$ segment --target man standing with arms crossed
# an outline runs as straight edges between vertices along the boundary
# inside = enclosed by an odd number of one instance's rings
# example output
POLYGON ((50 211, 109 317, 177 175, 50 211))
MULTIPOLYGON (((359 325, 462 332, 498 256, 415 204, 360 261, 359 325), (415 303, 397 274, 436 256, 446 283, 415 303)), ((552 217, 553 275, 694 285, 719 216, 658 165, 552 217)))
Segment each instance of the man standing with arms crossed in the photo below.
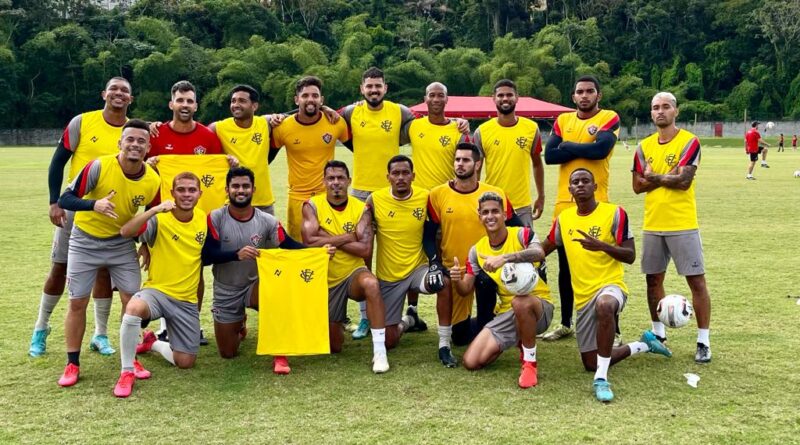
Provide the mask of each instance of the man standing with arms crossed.
POLYGON ((67 271, 70 302, 65 321, 65 335, 68 364, 58 382, 63 388, 77 383, 80 372, 80 350, 85 329, 86 315, 89 294, 99 269, 107 268, 125 306, 132 295, 140 289, 141 279, 135 245, 132 240, 123 238, 119 234, 120 228, 134 216, 139 208, 152 201, 159 189, 160 181, 158 175, 143 161, 149 149, 149 126, 141 120, 131 120, 124 125, 119 145, 120 151, 117 156, 103 156, 88 164, 78 175, 59 199, 59 207, 77 212, 70 240, 67 271))
POLYGON ((666 332, 664 324, 660 322, 656 312, 657 305, 665 295, 663 282, 670 258, 674 259, 678 274, 685 276, 692 293, 692 300, 698 326, 697 345, 695 360, 698 364, 711 362, 709 331, 711 306, 705 278, 704 260, 697 216, 694 188, 694 179, 700 159, 700 143, 695 135, 676 126, 675 119, 678 114, 677 101, 672 93, 660 92, 653 97, 651 104, 651 117, 657 128, 657 132, 641 141, 634 157, 632 173, 632 186, 635 194, 646 193, 644 206, 642 271, 646 276, 648 301, 654 333, 662 343, 666 341, 666 332))
MULTIPOLYGON (((597 185, 596 199, 601 202, 609 202, 609 191, 610 161, 618 136, 620 124, 619 116, 613 111, 600 109, 599 103, 602 98, 599 82, 594 76, 582 76, 576 82, 572 96, 573 101, 577 107, 577 111, 559 115, 555 123, 552 134, 545 147, 544 156, 546 164, 559 164, 559 179, 553 220, 555 220, 562 211, 576 205, 569 191, 569 176, 576 168, 585 168, 593 174, 597 185)), ((552 341, 573 335, 572 318, 574 300, 569 267, 563 247, 558 247, 559 271, 558 283, 561 308, 561 325, 543 336, 544 340, 552 341)))
MULTIPOLYGON (((37 358, 46 352, 46 339, 50 332, 49 319, 65 288, 69 239, 75 213, 64 211, 57 203, 61 190, 65 165, 70 162, 68 183, 72 182, 86 165, 100 156, 116 154, 119 150, 119 143, 128 108, 133 99, 130 83, 125 78, 115 77, 109 80, 101 94, 105 104, 103 109, 81 114, 73 118, 66 128, 53 155, 48 174, 48 182, 50 197, 50 220, 56 227, 53 241, 51 270, 45 282, 38 314, 30 344, 29 355, 37 358)), ((107 338, 107 325, 112 302, 111 282, 107 270, 102 269, 98 272, 93 292, 95 308, 95 333, 89 347, 106 356, 115 353, 107 338)))

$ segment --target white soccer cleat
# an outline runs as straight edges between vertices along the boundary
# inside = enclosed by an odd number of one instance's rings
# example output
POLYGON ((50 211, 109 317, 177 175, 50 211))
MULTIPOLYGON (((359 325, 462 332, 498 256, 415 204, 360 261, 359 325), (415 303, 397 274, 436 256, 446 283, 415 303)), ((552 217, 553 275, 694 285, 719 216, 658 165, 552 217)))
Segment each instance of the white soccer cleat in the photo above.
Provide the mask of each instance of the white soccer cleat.
POLYGON ((376 353, 373 357, 372 364, 373 362, 373 372, 377 374, 381 374, 387 372, 389 368, 388 358, 386 353, 376 353))

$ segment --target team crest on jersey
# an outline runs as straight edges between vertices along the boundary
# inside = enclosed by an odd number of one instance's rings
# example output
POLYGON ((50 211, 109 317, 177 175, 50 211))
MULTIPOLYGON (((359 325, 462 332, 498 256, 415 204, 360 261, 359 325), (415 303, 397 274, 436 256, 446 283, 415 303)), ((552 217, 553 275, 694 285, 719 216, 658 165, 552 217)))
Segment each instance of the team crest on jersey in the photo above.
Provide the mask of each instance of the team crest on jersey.
POLYGON ((527 145, 527 137, 521 136, 516 139, 516 144, 519 148, 524 150, 527 145))
POLYGON ((382 129, 387 133, 389 133, 392 129, 392 122, 389 120, 385 120, 381 122, 381 129, 382 129))
POLYGON ((209 174, 204 174, 200 179, 201 183, 207 188, 209 188, 213 185, 215 181, 215 177, 213 175, 209 174))
POLYGON ((593 136, 598 132, 599 129, 595 124, 591 125, 587 128, 588 133, 593 136))
POLYGON ((592 226, 587 232, 588 235, 594 238, 598 239, 601 235, 601 228, 598 226, 592 226))
POLYGON ((165 150, 170 151, 174 150, 174 146, 171 144, 167 144, 164 148, 165 150))
POLYGON ((333 135, 329 133, 326 133, 322 135, 322 140, 327 144, 329 144, 332 140, 333 139, 333 135))
POLYGON ((252 234, 250 238, 251 244, 255 247, 257 247, 261 241, 262 240, 262 236, 259 234, 252 234))
POLYGON ((131 200, 132 205, 135 207, 139 207, 145 204, 145 199, 144 195, 135 195, 131 200))
POLYGON ((668 166, 673 167, 677 164, 676 160, 676 156, 674 153, 670 153, 665 157, 665 161, 668 166))
POLYGON ((205 154, 206 152, 206 148, 202 146, 196 146, 193 150, 194 154, 205 154))
POLYGON ((412 212, 412 214, 416 219, 420 221, 422 220, 424 216, 424 212, 423 209, 418 207, 419 208, 415 208, 412 212))
POLYGON ((197 243, 202 246, 204 243, 206 235, 206 233, 201 231, 202 232, 197 232, 195 238, 194 238, 197 243))
POLYGON ((294 139, 293 144, 294 145, 299 145, 301 143, 299 139, 295 138, 297 139, 294 139))
POLYGON ((343 230, 347 233, 353 233, 355 229, 355 225, 351 222, 347 221, 342 227, 343 230))
POLYGON ((300 278, 306 283, 307 283, 311 282, 314 278, 314 271, 311 269, 305 269, 300 272, 300 278))
POLYGON ((445 135, 444 135, 439 138, 439 141, 442 146, 442 147, 446 147, 451 144, 451 139, 449 136, 445 135))
POLYGON ((255 133, 254 133, 251 139, 251 141, 259 145, 261 144, 263 140, 262 133, 258 132, 257 132, 255 133))

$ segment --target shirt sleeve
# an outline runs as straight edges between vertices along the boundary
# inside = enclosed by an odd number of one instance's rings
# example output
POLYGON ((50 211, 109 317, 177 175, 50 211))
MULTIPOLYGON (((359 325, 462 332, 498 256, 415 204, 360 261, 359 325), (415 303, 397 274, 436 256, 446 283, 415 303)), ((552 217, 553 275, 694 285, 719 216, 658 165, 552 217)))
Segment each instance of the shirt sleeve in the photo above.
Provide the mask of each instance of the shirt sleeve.
POLYGON ((625 241, 633 238, 633 234, 629 226, 629 222, 627 213, 622 207, 618 207, 612 223, 612 232, 614 235, 616 244, 620 245, 625 241))
POLYGON ((700 143, 698 137, 693 137, 686 145, 681 151, 680 160, 678 164, 679 167, 690 165, 696 166, 699 165, 700 157, 700 143))
POLYGON ((401 117, 401 128, 399 140, 399 144, 402 146, 410 143, 410 138, 409 136, 411 123, 416 119, 416 115, 407 107, 403 105, 400 105, 401 117))
POLYGON ((94 160, 85 166, 83 169, 67 188, 67 189, 72 190, 77 197, 81 198, 91 191, 96 187, 101 171, 101 164, 99 160, 94 160))
POLYGON ((539 243, 539 240, 532 228, 526 226, 517 232, 517 236, 518 240, 523 247, 527 248, 533 243, 539 243))
POLYGON ((639 143, 634 154, 633 163, 631 171, 634 172, 639 173, 640 175, 644 173, 645 166, 646 164, 646 160, 645 155, 641 143, 639 143))
POLYGON ((541 132, 539 128, 537 128, 534 135, 534 140, 532 144, 532 151, 534 155, 536 155, 541 154, 542 150, 542 145, 541 132))
POLYGON ((80 131, 82 119, 82 115, 77 115, 71 119, 64 131, 62 138, 63 144, 65 148, 73 152, 80 143, 80 131))
POLYGON ((548 240, 554 245, 559 247, 563 246, 563 241, 561 237, 560 228, 560 221, 558 217, 554 221, 552 226, 548 235, 548 240))
POLYGON ((432 193, 428 198, 427 204, 427 208, 428 220, 429 220, 437 224, 441 224, 440 218, 436 210, 435 198, 432 193))
POLYGON ((157 236, 158 222, 157 215, 155 215, 146 221, 144 225, 140 228, 138 236, 140 241, 146 243, 149 247, 153 247, 157 236))
POLYGON ((337 139, 343 143, 351 140, 351 136, 349 128, 345 121, 343 119, 334 124, 337 131, 337 139))
POLYGON ((477 276, 482 270, 479 264, 478 259, 477 251, 475 246, 471 246, 468 256, 466 267, 466 273, 469 275, 477 276))
POLYGON ((482 144, 481 134, 480 132, 480 128, 476 129, 473 135, 472 139, 472 143, 478 147, 484 158, 486 154, 482 144))

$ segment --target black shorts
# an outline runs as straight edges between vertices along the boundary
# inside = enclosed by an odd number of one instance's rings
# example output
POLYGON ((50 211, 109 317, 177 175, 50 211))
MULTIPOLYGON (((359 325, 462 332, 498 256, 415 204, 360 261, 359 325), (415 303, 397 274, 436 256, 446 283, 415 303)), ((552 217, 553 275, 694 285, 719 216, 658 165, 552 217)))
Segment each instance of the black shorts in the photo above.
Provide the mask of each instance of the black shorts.
POLYGON ((759 150, 759 153, 748 153, 750 160, 754 162, 757 161, 758 157, 759 154, 761 150, 759 150))

